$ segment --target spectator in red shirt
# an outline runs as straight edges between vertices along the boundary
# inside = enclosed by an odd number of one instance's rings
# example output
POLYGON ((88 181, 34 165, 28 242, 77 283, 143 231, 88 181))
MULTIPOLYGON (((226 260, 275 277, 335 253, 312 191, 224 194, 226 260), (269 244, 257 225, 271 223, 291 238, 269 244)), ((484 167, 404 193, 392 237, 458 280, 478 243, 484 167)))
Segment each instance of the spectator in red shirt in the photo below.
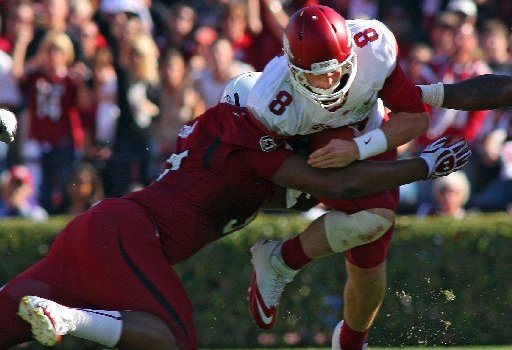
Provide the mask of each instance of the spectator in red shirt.
POLYGON ((75 56, 72 43, 68 36, 61 32, 49 32, 43 39, 34 62, 40 63, 25 66, 24 53, 30 40, 18 40, 14 52, 13 75, 18 79, 26 100, 28 111, 28 140, 32 145, 36 145, 39 152, 41 169, 41 185, 39 191, 40 204, 51 213, 55 208, 55 196, 60 194, 71 169, 72 165, 83 146, 83 130, 79 110, 89 108, 90 99, 89 91, 85 85, 83 78, 70 68, 75 56))

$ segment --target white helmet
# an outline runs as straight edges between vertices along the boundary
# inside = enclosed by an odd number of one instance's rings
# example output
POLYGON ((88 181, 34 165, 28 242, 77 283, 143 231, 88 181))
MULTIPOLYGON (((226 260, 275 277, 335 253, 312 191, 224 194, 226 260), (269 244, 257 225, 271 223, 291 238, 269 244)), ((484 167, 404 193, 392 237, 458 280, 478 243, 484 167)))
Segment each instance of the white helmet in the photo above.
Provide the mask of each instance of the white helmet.
POLYGON ((243 73, 231 79, 227 84, 221 96, 220 103, 227 103, 243 107, 247 104, 250 91, 254 86, 256 82, 262 74, 261 72, 246 72, 248 73, 243 73))

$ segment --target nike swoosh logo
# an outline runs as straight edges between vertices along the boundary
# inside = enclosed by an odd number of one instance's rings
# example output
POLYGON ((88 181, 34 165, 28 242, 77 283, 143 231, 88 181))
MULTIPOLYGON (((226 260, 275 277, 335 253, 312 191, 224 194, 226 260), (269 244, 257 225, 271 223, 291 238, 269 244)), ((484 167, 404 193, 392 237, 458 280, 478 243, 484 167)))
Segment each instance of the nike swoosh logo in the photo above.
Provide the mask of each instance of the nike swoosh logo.
POLYGON ((366 140, 364 140, 365 145, 367 145, 372 139, 372 137, 371 137, 366 140))
POLYGON ((260 303, 260 301, 258 297, 256 298, 256 302, 258 309, 258 310, 260 317, 263 322, 263 323, 267 324, 267 325, 272 323, 273 319, 273 317, 268 317, 265 312, 260 303))

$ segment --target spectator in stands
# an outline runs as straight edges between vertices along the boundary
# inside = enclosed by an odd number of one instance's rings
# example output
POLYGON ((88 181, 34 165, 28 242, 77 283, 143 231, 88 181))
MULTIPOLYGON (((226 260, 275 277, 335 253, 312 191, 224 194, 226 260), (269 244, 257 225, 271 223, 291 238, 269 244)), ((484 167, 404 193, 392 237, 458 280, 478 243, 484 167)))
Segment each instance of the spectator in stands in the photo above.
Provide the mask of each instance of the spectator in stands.
POLYGON ((475 26, 477 21, 478 9, 476 5, 474 0, 450 0, 447 5, 447 9, 455 13, 460 16, 463 22, 475 26))
MULTIPOLYGON (((433 58, 433 68, 439 80, 445 83, 453 83, 479 75, 491 72, 478 45, 478 34, 475 27, 471 24, 463 22, 456 27, 447 29, 446 43, 453 39, 453 49, 445 52, 449 53, 444 60, 433 58)), ((441 136, 460 137, 465 138, 476 151, 477 147, 475 143, 479 134, 482 130, 488 111, 463 111, 441 108, 433 108, 432 111, 429 129, 425 136, 418 139, 419 147, 427 144, 441 136)), ((478 182, 478 170, 480 166, 474 157, 465 169, 466 174, 472 186, 478 182)), ((431 185, 431 181, 416 184, 418 191, 418 198, 434 200, 431 185)), ((454 19, 446 14, 447 18, 454 19)), ((444 48, 450 48, 449 44, 444 48)))
POLYGON ((210 49, 209 62, 206 68, 199 72, 194 76, 194 85, 200 94, 205 103, 206 108, 211 107, 218 103, 222 92, 225 86, 230 79, 237 75, 245 72, 254 71, 254 68, 248 64, 242 62, 235 59, 232 46, 228 39, 221 37, 214 42, 210 49))
POLYGON ((407 76, 408 76, 414 84, 430 84, 437 81, 436 75, 430 66, 432 61, 433 53, 433 49, 425 43, 416 43, 411 48, 407 57, 406 57, 401 61, 402 67, 407 76))
MULTIPOLYGON (((475 27, 469 24, 465 23, 457 28, 455 35, 455 51, 452 53, 450 61, 434 68, 443 83, 449 83, 456 82, 479 75, 491 72, 478 45, 478 37, 475 27)), ((480 129, 484 120, 487 115, 487 111, 478 111, 470 112, 442 109, 438 108, 433 110, 431 125, 427 135, 430 140, 446 135, 451 135, 455 137, 463 137, 470 142, 474 140, 480 129)))
POLYGON ((24 59, 29 40, 18 40, 14 49, 13 74, 19 80, 28 108, 28 139, 25 146, 32 145, 40 156, 41 172, 41 182, 39 192, 39 201, 44 208, 51 213, 55 209, 53 200, 55 195, 61 193, 73 163, 82 151, 83 143, 83 131, 80 110, 87 110, 90 106, 91 98, 83 77, 70 69, 75 57, 72 43, 68 36, 61 32, 48 32, 41 43, 37 55, 39 59, 26 66, 24 59))
POLYGON ((88 67, 86 68, 92 69, 92 62, 94 59, 97 51, 102 48, 106 47, 106 42, 104 37, 100 34, 98 25, 92 21, 84 23, 80 29, 78 40, 80 48, 80 52, 79 61, 84 63, 88 67))
POLYGON ((472 198, 471 203, 477 208, 485 212, 498 211, 510 211, 512 202, 512 108, 492 111, 491 119, 494 123, 491 131, 485 135, 478 152, 482 164, 487 167, 487 172, 491 172, 494 176, 489 178, 480 191, 472 198), (496 172, 490 171, 494 165, 496 172))
POLYGON ((254 37, 249 27, 249 22, 247 4, 239 2, 228 3, 224 8, 224 12, 220 20, 220 34, 228 39, 232 45, 235 59, 253 65, 258 63, 258 50, 261 50, 261 46, 254 39, 254 37))
MULTIPOLYGON (((197 72, 201 71, 205 69, 208 63, 210 53, 209 53, 211 45, 216 41, 218 37, 218 33, 213 27, 203 26, 196 29, 193 35, 194 45, 192 54, 188 60, 188 65, 189 75, 192 76, 197 72)), ((186 53, 184 55, 186 58, 186 53)))
POLYGON ((111 160, 117 129, 117 125, 120 114, 118 103, 117 78, 114 66, 114 60, 111 51, 107 48, 101 48, 96 53, 92 65, 93 78, 92 81, 92 94, 94 105, 92 109, 87 116, 85 125, 85 156, 88 161, 95 165, 98 170, 103 181, 107 183, 109 175, 109 167, 111 160))
POLYGON ((159 112, 157 87, 159 83, 158 61, 159 51, 154 39, 148 35, 143 34, 136 37, 131 43, 129 65, 124 69, 117 67, 116 71, 118 82, 118 100, 120 111, 120 116, 118 120, 112 165, 110 183, 104 185, 110 191, 109 195, 118 196, 125 194, 130 183, 134 181, 147 185, 152 179, 149 169, 151 158, 151 126, 153 117, 157 116, 159 112))
POLYGON ((0 204, 0 217, 19 217, 37 221, 42 221, 48 219, 48 213, 41 207, 37 203, 34 197, 34 191, 32 177, 28 168, 22 165, 16 165, 3 172, 0 178, 1 193, 0 204))
POLYGON ((445 177, 435 179, 433 182, 433 190, 434 204, 426 203, 419 207, 417 214, 418 217, 423 218, 427 216, 443 216, 452 217, 456 219, 463 219, 466 215, 466 211, 464 207, 468 200, 470 195, 471 189, 468 179, 464 173, 460 171, 451 174, 445 177))
POLYGON ((125 21, 119 24, 120 33, 111 44, 114 45, 114 54, 121 69, 128 70, 133 66, 132 60, 133 46, 136 40, 143 35, 148 35, 145 31, 141 21, 136 15, 129 13, 120 13, 115 15, 114 29, 114 33, 117 33, 117 20, 123 21, 123 16, 126 16, 125 21))
MULTIPOLYGON (((67 33, 68 27, 69 6, 67 0, 41 0, 41 7, 42 11, 40 14, 40 21, 38 21, 35 30, 33 39, 27 49, 27 62, 31 63, 32 59, 40 61, 32 62, 37 65, 42 65, 42 63, 47 57, 35 55, 40 52, 39 47, 48 32, 67 33)), ((69 38, 72 44, 75 58, 77 57, 77 52, 79 52, 79 45, 73 38, 69 38)))
POLYGON ((122 2, 118 3, 114 2, 112 7, 100 8, 95 19, 99 26, 101 35, 106 39, 108 47, 112 52, 115 59, 115 65, 124 70, 127 70, 131 63, 131 48, 135 39, 141 35, 148 35, 141 20, 134 12, 129 10, 128 3, 122 2), (122 4, 128 4, 123 7, 122 4), (113 6, 116 4, 120 6, 113 6))
POLYGON ((67 181, 62 203, 58 212, 61 214, 67 214, 75 216, 90 208, 93 204, 104 198, 103 185, 97 170, 91 163, 83 162, 76 165, 72 171, 70 177, 67 181))
MULTIPOLYGON (((470 200, 473 204, 477 199, 484 202, 473 205, 479 206, 483 206, 482 210, 490 211, 493 206, 490 206, 489 199, 490 194, 502 186, 501 182, 506 180, 506 175, 502 173, 504 163, 502 163, 500 155, 501 149, 507 137, 507 132, 510 115, 510 110, 506 109, 494 110, 489 112, 476 138, 473 142, 472 175, 471 180, 473 197, 470 200)), ((512 62, 508 52, 509 47, 508 42, 509 30, 503 23, 497 20, 490 20, 484 23, 480 42, 482 48, 486 55, 487 61, 493 73, 508 75, 512 75, 512 62)), ((503 209, 505 204, 497 198, 500 196, 492 199, 496 204, 495 208, 499 208, 503 209)))
POLYGON ((171 48, 177 49, 184 55, 187 62, 193 54, 195 45, 193 37, 196 19, 196 12, 191 6, 183 2, 178 2, 170 7, 166 22, 166 29, 164 32, 164 36, 157 38, 157 42, 162 52, 164 52, 171 48))
POLYGON ((248 0, 248 11, 249 25, 254 35, 254 39, 258 44, 260 49, 257 55, 251 58, 251 64, 260 72, 272 58, 282 53, 282 37, 284 29, 288 23, 289 17, 281 1, 269 0, 248 0))
POLYGON ((484 26, 481 38, 481 45, 486 55, 488 63, 494 74, 512 75, 512 59, 509 52, 510 51, 509 38, 511 34, 507 26, 503 22, 493 19, 484 23, 484 26))
POLYGON ((145 34, 152 35, 153 33, 153 20, 152 15, 149 10, 149 7, 152 1, 146 0, 101 0, 99 4, 99 10, 107 19, 109 21, 116 18, 118 14, 127 14, 139 18, 145 34))
MULTIPOLYGON (((69 13, 67 21, 67 33, 73 41, 78 42, 81 40, 82 31, 85 26, 93 21, 94 9, 91 0, 68 0, 69 8, 69 13)), ((77 52, 77 56, 81 56, 79 52, 77 52)))
POLYGON ((26 35, 32 38, 34 33, 35 13, 32 5, 30 1, 19 1, 16 5, 10 8, 5 17, 5 29, 2 36, 0 38, 0 50, 1 50, 8 54, 12 54, 13 49, 16 41, 20 35, 26 35))
POLYGON ((436 66, 447 64, 455 52, 455 36, 457 28, 461 25, 461 18, 454 13, 449 11, 439 13, 435 18, 433 26, 429 32, 430 36, 430 40, 434 51, 432 59, 432 64, 436 66))
POLYGON ((177 49, 171 49, 165 55, 161 61, 160 68, 161 82, 159 104, 160 114, 155 124, 154 133, 157 144, 157 159, 165 159, 175 151, 175 145, 178 133, 183 124, 193 119, 203 113, 205 109, 204 104, 198 92, 186 81, 187 73, 187 67, 183 56, 177 49))
MULTIPOLYGON (((409 13, 399 4, 395 4, 385 10, 382 16, 382 20, 388 27, 395 36, 399 49, 398 57, 403 58, 408 56, 415 38, 415 26, 409 13)), ((372 19, 377 17, 368 17, 372 19)))

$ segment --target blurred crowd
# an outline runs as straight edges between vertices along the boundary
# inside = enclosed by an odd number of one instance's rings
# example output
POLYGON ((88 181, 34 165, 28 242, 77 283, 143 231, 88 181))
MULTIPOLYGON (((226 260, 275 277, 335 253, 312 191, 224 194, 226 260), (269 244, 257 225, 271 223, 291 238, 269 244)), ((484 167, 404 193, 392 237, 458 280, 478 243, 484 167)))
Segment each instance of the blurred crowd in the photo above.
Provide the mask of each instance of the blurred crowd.
MULTIPOLYGON (((21 216, 37 220, 56 214, 78 214, 101 198, 120 196, 148 184, 158 175, 161 163, 171 155, 180 126, 217 103, 225 84, 233 77, 243 72, 261 70, 270 59, 282 53, 282 32, 291 14, 306 4, 318 3, 331 6, 347 18, 376 18, 386 23, 396 36, 402 66, 414 83, 454 82, 484 73, 512 74, 512 2, 508 0, 338 0, 325 1, 303 0, 196 0, 189 1, 137 0, 0 0, 0 73, 1 77, 0 106, 16 113, 20 124, 14 144, 0 146, 1 191, 0 216, 21 216)), ((447 134, 466 137, 475 152, 471 164, 463 173, 437 181, 415 183, 402 188, 401 213, 463 217, 469 210, 490 211, 512 210, 512 110, 464 112, 444 109, 431 109, 431 128, 426 136, 399 149, 403 156, 415 154, 432 140, 447 134)))

